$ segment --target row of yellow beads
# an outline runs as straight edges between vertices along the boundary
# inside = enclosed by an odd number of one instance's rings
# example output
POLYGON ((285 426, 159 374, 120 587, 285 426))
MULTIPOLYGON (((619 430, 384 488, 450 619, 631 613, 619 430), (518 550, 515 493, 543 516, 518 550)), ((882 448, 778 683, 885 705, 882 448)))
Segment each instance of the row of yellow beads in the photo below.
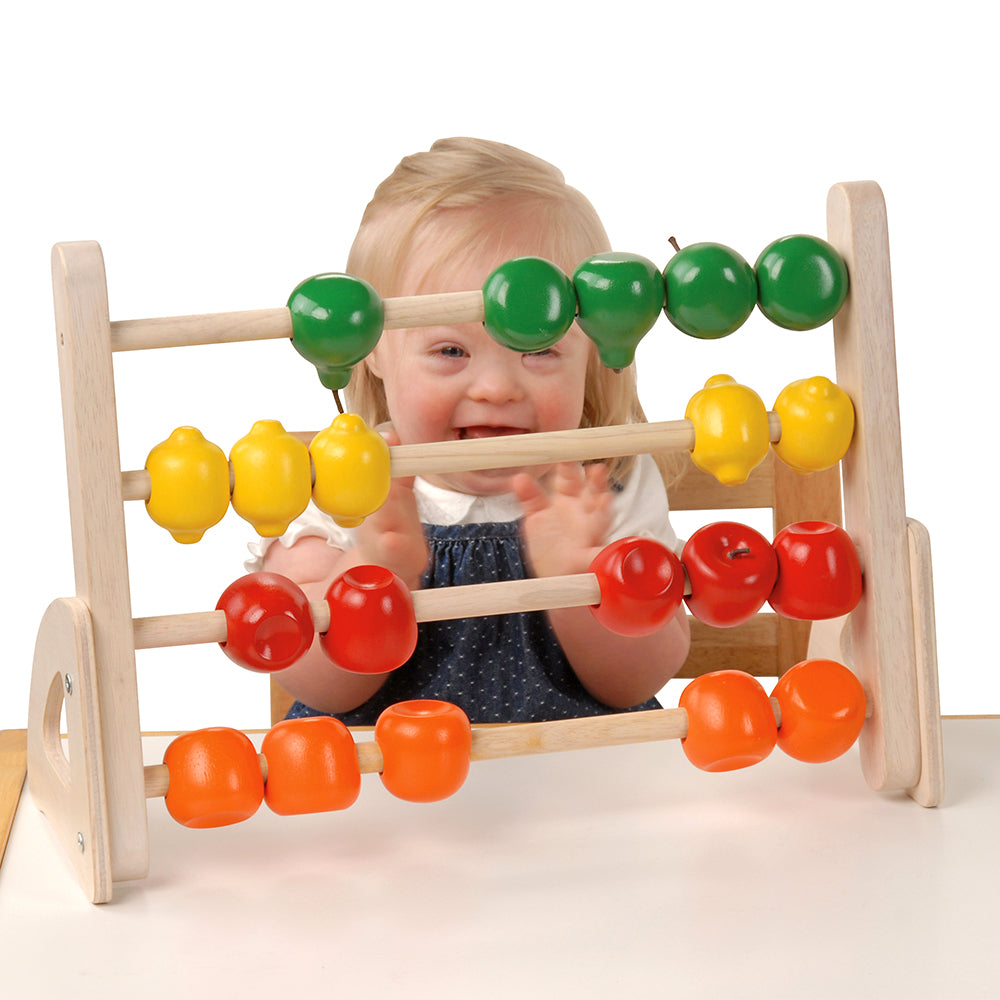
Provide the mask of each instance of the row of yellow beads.
MULTIPOLYGON (((151 451, 146 464, 151 486, 147 507, 151 517, 181 543, 195 542, 226 514, 229 504, 265 538, 282 535, 313 498, 315 505, 345 527, 356 526, 383 504, 390 486, 390 453, 385 441, 355 414, 339 414, 328 428, 316 435, 308 448, 276 420, 260 420, 233 448, 229 457, 192 427, 180 427, 151 451)), ((690 399, 685 414, 696 432, 692 461, 726 485, 742 483, 772 445, 769 415, 759 395, 725 375, 714 376, 690 399)), ((773 444, 777 455, 801 474, 822 470, 838 463, 851 443, 854 427, 854 410, 848 395, 826 377, 818 376, 791 383, 780 393, 773 407, 781 426, 780 439, 773 444)))
POLYGON ((275 420, 256 421, 248 434, 234 445, 228 460, 223 451, 192 427, 180 427, 150 452, 145 465, 151 479, 147 511, 154 522, 170 531, 179 543, 199 542, 205 531, 222 519, 230 505, 264 537, 282 536, 291 521, 304 511, 311 497, 318 507, 346 527, 355 526, 384 503, 390 484, 390 459, 387 443, 355 414, 341 414, 307 446, 275 420))
MULTIPOLYGON (((763 460, 772 444, 767 410, 758 394, 727 375, 715 375, 707 381, 704 388, 691 397, 685 412, 695 431, 695 444, 691 454, 695 464, 725 485, 735 485, 745 481, 753 469, 763 460)), ((854 430, 854 408, 846 392, 823 375, 789 383, 778 396, 773 408, 780 421, 780 438, 772 445, 778 457, 797 472, 805 474, 832 467, 842 459, 851 443, 854 430)))

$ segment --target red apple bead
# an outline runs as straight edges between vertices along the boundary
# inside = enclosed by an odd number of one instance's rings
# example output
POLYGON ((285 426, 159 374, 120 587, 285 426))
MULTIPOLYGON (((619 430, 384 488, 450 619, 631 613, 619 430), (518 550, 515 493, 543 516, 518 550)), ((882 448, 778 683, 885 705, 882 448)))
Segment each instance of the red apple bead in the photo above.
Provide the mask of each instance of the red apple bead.
POLYGON ((165 751, 164 762, 169 772, 169 782, 165 800, 167 810, 176 821, 190 828, 211 828, 234 824, 250 818, 259 808, 264 796, 264 783, 257 752, 248 737, 238 730, 218 727, 189 732, 174 739, 165 751))
POLYGON ((861 599, 863 586, 861 567, 855 546, 847 532, 838 525, 823 521, 803 521, 790 524, 779 532, 773 543, 778 561, 778 579, 769 599, 770 606, 784 617, 801 620, 819 620, 839 617, 852 611, 861 599))
POLYGON ((685 599, 688 608, 693 616, 705 624, 720 628, 734 627, 752 618, 768 599, 776 581, 778 569, 777 557, 770 541, 754 529, 736 522, 716 522, 697 529, 686 541, 681 558, 690 583, 691 592, 685 599))
POLYGON ((471 757, 471 728, 467 715, 457 706, 446 702, 433 700, 415 700, 395 704, 385 709, 376 722, 374 735, 383 756, 382 783, 391 794, 410 802, 433 802, 449 797, 461 787, 468 775, 471 757))
POLYGON ((684 587, 684 571, 680 559, 664 545, 650 538, 627 537, 610 543, 592 561, 590 571, 597 576, 602 601, 590 609, 599 622, 611 631, 621 635, 637 637, 651 634, 662 628, 674 615, 682 602, 684 587))
POLYGON ((733 770, 750 766, 764 760, 774 748, 777 738, 777 727, 773 709, 766 693, 758 681, 747 673, 735 670, 723 670, 699 676, 687 684, 680 695, 679 706, 687 711, 688 727, 687 736, 681 740, 683 749, 690 762, 702 770, 717 772, 733 770))
POLYGON ((417 625, 412 597, 402 580, 388 569, 377 565, 360 565, 350 569, 333 581, 325 596, 330 608, 330 627, 320 638, 321 646, 329 658, 342 669, 358 673, 377 674, 392 671, 406 662, 414 651, 417 639, 417 625))
POLYGON ((339 720, 325 715, 280 721, 264 737, 260 750, 267 761, 267 779, 265 789, 265 802, 274 813, 289 815, 341 810, 349 807, 357 800, 361 785, 360 769, 354 740, 348 728, 339 720))
POLYGON ((798 760, 813 763, 830 761, 846 752, 858 738, 866 717, 866 696, 861 683, 846 666, 832 660, 816 659, 801 662, 789 669, 779 680, 771 695, 779 702, 781 721, 777 738, 778 746, 788 755, 798 760))
POLYGON ((314 637, 314 626, 307 598, 300 588, 289 579, 274 573, 262 572, 247 575, 232 583, 220 597, 217 608, 226 614, 227 640, 220 644, 224 652, 235 662, 251 670, 265 672, 279 671, 291 665, 309 649, 314 637))

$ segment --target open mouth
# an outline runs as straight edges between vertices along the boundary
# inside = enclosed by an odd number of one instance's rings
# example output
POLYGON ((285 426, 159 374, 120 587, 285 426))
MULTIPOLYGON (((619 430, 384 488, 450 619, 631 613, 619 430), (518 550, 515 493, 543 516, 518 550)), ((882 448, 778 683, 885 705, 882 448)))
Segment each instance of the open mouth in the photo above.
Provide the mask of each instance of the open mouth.
POLYGON ((526 429, 518 427, 478 425, 458 428, 456 437, 460 440, 472 440, 505 436, 510 436, 527 433, 526 429))

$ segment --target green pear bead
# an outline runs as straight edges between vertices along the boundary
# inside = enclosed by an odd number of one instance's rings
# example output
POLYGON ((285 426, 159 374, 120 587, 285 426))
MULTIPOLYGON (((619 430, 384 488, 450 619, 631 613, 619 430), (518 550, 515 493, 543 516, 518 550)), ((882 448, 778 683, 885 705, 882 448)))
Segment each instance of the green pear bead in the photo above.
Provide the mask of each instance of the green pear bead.
POLYGON ((325 273, 308 278, 294 289, 287 303, 292 323, 292 343, 296 350, 316 367, 321 382, 327 389, 340 390, 348 384, 353 366, 365 358, 377 344, 384 326, 384 304, 372 285, 355 276, 339 273, 325 273))
POLYGON ((757 260, 758 304, 762 313, 775 324, 784 328, 799 331, 813 329, 826 323, 837 314, 847 296, 849 281, 847 267, 839 253, 825 240, 812 236, 799 234, 784 237, 774 241, 763 250, 757 260))
POLYGON ((554 263, 539 257, 520 257, 505 262, 494 270, 483 285, 484 325, 491 337, 504 346, 523 353, 545 350, 553 345, 566 333, 576 314, 577 302, 572 282, 554 263))
POLYGON ((579 305, 578 324, 596 345, 601 362, 611 369, 624 369, 632 363, 637 345, 658 319, 664 304, 664 283, 659 270, 653 262, 642 256, 620 252, 606 252, 589 257, 578 265, 572 279, 579 305))
POLYGON ((729 335, 741 326, 749 316, 757 302, 757 283, 753 269, 738 252, 721 244, 702 242, 685 247, 673 256, 663 271, 666 295, 665 311, 672 324, 686 334, 699 339, 718 339, 729 335))

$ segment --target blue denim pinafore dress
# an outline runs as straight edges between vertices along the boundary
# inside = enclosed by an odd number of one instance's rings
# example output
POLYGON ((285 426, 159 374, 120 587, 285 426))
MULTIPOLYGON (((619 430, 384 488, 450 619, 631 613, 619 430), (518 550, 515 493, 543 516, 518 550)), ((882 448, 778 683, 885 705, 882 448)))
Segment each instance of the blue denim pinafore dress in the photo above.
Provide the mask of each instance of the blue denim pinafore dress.
MULTIPOLYGON (((379 691, 359 708, 335 716, 350 726, 373 725, 382 711, 391 704, 412 699, 436 699, 454 703, 464 710, 472 723, 529 722, 617 713, 594 698, 579 684, 543 611, 505 615, 421 623, 416 650, 408 662, 392 673, 379 691)), ((430 553, 421 586, 440 588, 527 577, 517 521, 443 526, 424 525, 430 553)), ((299 718, 322 714, 297 701, 286 717, 299 718)), ((653 698, 629 711, 660 708, 653 698)))

